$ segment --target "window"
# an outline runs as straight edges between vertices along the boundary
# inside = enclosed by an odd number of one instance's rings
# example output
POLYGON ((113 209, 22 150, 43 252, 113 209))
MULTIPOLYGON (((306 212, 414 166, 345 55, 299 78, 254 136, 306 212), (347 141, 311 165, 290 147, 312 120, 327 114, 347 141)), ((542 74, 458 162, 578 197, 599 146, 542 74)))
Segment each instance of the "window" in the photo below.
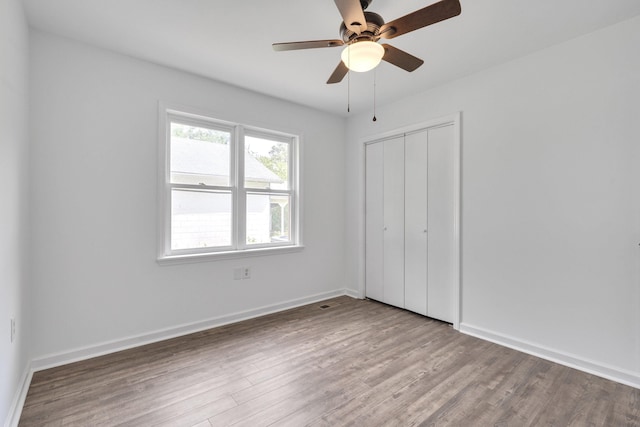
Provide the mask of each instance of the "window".
POLYGON ((299 193, 297 176, 298 162, 298 136, 220 121, 205 117, 171 110, 161 110, 162 133, 160 154, 161 230, 159 260, 214 256, 221 257, 264 251, 283 250, 300 247, 298 212, 299 193))

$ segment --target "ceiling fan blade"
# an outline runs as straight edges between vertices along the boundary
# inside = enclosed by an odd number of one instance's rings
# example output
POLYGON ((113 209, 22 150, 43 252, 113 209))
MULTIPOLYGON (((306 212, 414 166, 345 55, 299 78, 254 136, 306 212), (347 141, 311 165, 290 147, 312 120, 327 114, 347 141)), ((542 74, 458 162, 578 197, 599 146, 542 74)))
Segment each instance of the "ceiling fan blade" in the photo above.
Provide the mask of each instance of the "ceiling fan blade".
POLYGON ((340 62, 330 77, 327 82, 327 84, 332 84, 341 82, 348 71, 348 69, 344 62, 340 61, 340 62))
POLYGON ((441 1, 387 23, 382 26, 380 30, 380 36, 386 39, 390 39, 401 35, 433 24, 456 16, 461 13, 461 8, 459 0, 441 0, 441 1))
POLYGON ((337 7, 343 19, 345 26, 350 30, 357 34, 358 34, 367 29, 367 22, 361 5, 360 0, 334 0, 337 7))
POLYGON ((384 55, 382 59, 407 71, 411 72, 421 66, 424 62, 423 60, 412 55, 406 52, 392 46, 388 44, 381 44, 385 50, 384 55))
POLYGON ((334 40, 327 40, 305 41, 296 42, 276 43, 272 44, 273 49, 276 51, 280 51, 297 50, 304 49, 321 48, 341 46, 345 43, 342 40, 336 39, 334 40))

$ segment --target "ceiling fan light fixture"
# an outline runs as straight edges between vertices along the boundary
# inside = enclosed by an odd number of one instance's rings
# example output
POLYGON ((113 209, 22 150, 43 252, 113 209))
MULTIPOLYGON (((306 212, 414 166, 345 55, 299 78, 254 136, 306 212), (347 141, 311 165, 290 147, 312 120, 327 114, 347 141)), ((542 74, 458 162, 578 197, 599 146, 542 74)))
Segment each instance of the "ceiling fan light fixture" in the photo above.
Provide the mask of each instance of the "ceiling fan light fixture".
POLYGON ((365 72, 373 69, 380 63, 385 52, 385 48, 376 42, 370 41, 360 41, 348 45, 341 53, 341 58, 344 63, 350 70, 358 72, 365 72))

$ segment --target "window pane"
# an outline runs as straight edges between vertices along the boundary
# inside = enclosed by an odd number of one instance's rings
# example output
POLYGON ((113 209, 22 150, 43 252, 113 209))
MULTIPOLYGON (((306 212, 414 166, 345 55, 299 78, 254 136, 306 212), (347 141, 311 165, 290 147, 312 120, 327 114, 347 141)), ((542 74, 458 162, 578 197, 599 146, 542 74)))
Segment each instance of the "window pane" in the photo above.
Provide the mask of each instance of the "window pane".
POLYGON ((232 197, 230 193, 172 190, 171 205, 171 250, 227 246, 231 245, 232 227, 232 197))
POLYGON ((276 242, 290 242, 290 195, 279 195, 247 194, 247 244, 260 244, 276 242))
POLYGON ((230 181, 230 132, 171 122, 170 161, 171 183, 199 185, 228 186, 230 181))
POLYGON ((288 177, 289 167, 289 144, 285 143, 256 137, 245 136, 245 188, 252 188, 283 189, 289 189, 288 177))

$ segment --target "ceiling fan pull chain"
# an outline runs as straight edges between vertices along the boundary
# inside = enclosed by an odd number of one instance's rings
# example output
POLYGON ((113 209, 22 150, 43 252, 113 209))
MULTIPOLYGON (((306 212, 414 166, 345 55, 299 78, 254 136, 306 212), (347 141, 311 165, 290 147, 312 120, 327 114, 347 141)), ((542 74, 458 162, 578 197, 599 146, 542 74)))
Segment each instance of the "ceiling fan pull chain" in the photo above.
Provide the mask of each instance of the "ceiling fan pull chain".
POLYGON ((372 121, 375 122, 377 121, 376 114, 376 75, 377 77, 376 69, 374 69, 374 75, 373 100, 373 117, 372 121))
MULTIPOLYGON (((349 68, 347 72, 348 86, 348 106, 347 111, 349 114, 350 110, 350 72, 351 72, 349 68)), ((349 63, 350 61, 350 51, 348 51, 349 59, 349 63)))

